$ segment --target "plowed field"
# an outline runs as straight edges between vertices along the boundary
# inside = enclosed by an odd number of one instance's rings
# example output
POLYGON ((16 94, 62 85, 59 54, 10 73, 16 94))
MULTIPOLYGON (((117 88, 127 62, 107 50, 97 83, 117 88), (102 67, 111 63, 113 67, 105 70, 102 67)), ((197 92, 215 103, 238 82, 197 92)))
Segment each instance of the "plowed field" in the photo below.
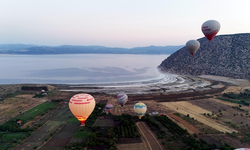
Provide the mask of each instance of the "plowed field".
POLYGON ((195 133, 197 134, 201 132, 200 131, 192 125, 181 118, 171 113, 168 113, 167 116, 175 120, 186 127, 191 130, 195 133))

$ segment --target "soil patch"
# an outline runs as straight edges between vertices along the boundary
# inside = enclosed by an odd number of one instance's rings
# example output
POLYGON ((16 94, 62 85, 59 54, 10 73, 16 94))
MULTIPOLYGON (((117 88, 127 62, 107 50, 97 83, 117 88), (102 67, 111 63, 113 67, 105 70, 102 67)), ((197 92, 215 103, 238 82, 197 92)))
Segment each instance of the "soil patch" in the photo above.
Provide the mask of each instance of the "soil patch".
POLYGON ((25 95, 20 95, 10 98, 6 98, 5 100, 1 101, 0 102, 0 124, 1 124, 16 116, 21 113, 26 111, 40 104, 45 102, 45 100, 41 100, 38 98, 33 98, 34 95, 30 94, 23 94, 25 95))
POLYGON ((148 148, 143 144, 145 143, 132 143, 128 144, 117 144, 117 146, 118 150, 148 150, 148 148))
POLYGON ((168 113, 167 116, 173 119, 182 125, 183 125, 187 128, 193 132, 189 134, 197 133, 196 134, 200 133, 200 131, 192 125, 187 122, 181 118, 171 113, 168 113))

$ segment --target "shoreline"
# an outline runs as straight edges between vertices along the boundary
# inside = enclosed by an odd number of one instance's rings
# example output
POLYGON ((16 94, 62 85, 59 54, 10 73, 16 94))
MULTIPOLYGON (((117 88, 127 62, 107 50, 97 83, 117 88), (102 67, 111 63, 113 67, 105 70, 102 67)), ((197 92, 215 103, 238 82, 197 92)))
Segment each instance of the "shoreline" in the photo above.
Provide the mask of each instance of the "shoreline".
MULTIPOLYGON (((199 89, 199 91, 211 89, 207 87, 212 84, 211 81, 197 77, 174 75, 176 79, 174 82, 162 82, 150 82, 145 84, 141 84, 141 82, 138 82, 134 84, 125 84, 127 85, 117 83, 114 85, 115 84, 107 85, 97 85, 99 84, 89 86, 87 85, 60 85, 60 91, 63 92, 78 92, 95 93, 114 94, 124 93, 131 94, 160 94, 167 93, 169 94, 179 92, 193 92, 197 89, 199 89)), ((59 85, 54 85, 57 86, 59 85)))

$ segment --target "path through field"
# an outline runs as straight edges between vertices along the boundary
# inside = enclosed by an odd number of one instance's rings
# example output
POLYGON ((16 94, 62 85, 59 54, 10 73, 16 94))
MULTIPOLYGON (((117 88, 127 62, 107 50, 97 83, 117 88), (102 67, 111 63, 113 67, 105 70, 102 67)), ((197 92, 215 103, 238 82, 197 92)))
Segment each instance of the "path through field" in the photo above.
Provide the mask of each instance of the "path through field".
POLYGON ((142 139, 145 144, 146 144, 149 149, 150 150, 163 150, 162 146, 161 145, 155 137, 154 134, 149 128, 146 124, 145 122, 138 122, 136 123, 140 132, 143 137, 142 139))
POLYGON ((206 117, 202 114, 207 113, 208 113, 212 114, 213 113, 207 110, 192 104, 186 101, 182 101, 180 102, 165 102, 161 103, 163 104, 174 111, 185 115, 189 114, 190 117, 195 119, 204 124, 210 126, 210 127, 215 129, 221 132, 227 133, 226 132, 232 133, 233 132, 239 132, 235 130, 219 123, 211 119, 206 117))

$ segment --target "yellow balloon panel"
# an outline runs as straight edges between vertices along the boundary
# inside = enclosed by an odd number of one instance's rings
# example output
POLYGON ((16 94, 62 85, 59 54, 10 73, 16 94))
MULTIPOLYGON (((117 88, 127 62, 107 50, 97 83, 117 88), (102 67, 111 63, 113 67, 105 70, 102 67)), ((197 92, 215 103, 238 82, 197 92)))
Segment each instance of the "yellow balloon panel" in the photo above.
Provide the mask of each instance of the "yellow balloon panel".
POLYGON ((81 125, 84 125, 85 122, 89 116, 93 111, 95 107, 96 102, 95 101, 94 97, 88 94, 83 93, 81 94, 77 94, 72 97, 69 102, 69 107, 74 116, 81 122, 81 125))

